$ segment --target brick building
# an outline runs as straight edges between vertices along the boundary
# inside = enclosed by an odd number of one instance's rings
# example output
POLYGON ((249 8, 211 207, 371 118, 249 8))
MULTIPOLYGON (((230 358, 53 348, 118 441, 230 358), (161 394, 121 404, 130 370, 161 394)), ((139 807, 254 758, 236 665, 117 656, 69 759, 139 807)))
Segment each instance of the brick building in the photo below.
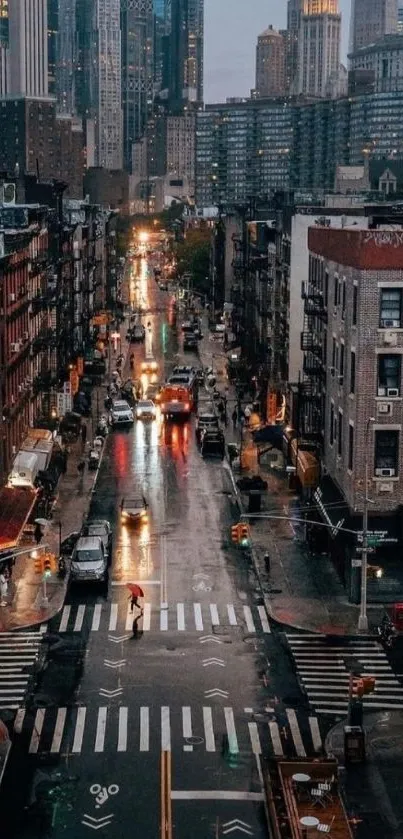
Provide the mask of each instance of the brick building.
POLYGON ((375 543, 371 548, 370 562, 374 572, 369 581, 369 593, 373 600, 390 593, 394 600, 403 587, 403 578, 399 559, 402 547, 403 471, 403 446, 402 442, 403 402, 402 358, 403 354, 403 229, 332 229, 316 226, 308 231, 309 263, 309 278, 305 293, 305 311, 306 319, 302 341, 304 352, 304 369, 310 379, 310 408, 303 417, 304 435, 313 437, 320 444, 324 477, 314 496, 320 517, 329 527, 325 531, 331 551, 352 591, 357 583, 355 562, 361 555, 360 538, 364 502, 366 462, 369 472, 368 496, 370 500, 369 532, 375 543), (357 532, 357 536, 339 531, 338 526, 357 532))

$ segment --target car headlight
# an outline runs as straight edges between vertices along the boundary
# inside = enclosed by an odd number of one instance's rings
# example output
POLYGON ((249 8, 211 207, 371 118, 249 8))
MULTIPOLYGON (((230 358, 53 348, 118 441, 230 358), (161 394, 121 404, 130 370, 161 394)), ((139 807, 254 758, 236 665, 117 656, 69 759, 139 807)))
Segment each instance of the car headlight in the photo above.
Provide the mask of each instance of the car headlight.
POLYGON ((146 510, 143 510, 141 514, 141 516, 144 520, 145 519, 148 517, 148 514, 146 510))

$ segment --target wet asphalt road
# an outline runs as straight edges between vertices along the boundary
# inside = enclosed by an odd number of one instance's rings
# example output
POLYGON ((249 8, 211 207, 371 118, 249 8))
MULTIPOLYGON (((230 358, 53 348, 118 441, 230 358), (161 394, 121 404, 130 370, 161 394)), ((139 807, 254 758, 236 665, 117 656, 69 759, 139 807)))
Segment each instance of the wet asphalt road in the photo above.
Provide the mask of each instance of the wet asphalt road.
MULTIPOLYGON (((10 763, 4 790, 15 797, 3 814, 9 839, 85 839, 93 833, 110 838, 219 839, 231 830, 233 820, 242 820, 244 829, 234 829, 230 836, 267 837, 261 778, 262 757, 279 751, 295 755, 298 742, 290 734, 285 706, 298 709, 298 725, 308 753, 314 752, 308 734, 308 719, 288 656, 268 625, 253 572, 245 556, 229 542, 229 531, 236 514, 226 462, 202 460, 195 442, 194 420, 183 425, 163 425, 159 419, 109 434, 90 514, 110 519, 113 527, 113 554, 107 590, 84 586, 72 588, 64 610, 49 627, 66 641, 69 653, 48 664, 26 713, 10 763), (137 528, 123 527, 119 519, 120 499, 133 497, 139 491, 145 493, 150 506, 149 522, 137 528), (144 615, 137 638, 131 638, 127 583, 136 581, 145 589, 144 615), (45 807, 34 804, 43 798, 48 802, 45 807), (23 803, 33 805, 27 814, 23 803)), ((160 380, 183 356, 169 294, 160 292, 141 261, 131 284, 131 300, 141 304, 144 323, 152 322, 145 346, 135 345, 136 375, 146 354, 158 360, 160 380)), ((195 355, 185 354, 190 364, 198 361, 195 355)))

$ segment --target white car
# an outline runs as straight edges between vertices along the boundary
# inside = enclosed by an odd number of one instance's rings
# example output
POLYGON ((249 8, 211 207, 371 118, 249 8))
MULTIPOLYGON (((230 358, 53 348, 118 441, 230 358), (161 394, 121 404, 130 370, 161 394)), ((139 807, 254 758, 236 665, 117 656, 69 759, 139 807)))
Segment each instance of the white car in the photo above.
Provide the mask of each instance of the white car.
POLYGON ((133 410, 126 401, 122 400, 117 400, 113 402, 113 404, 109 416, 109 422, 112 427, 115 427, 119 425, 132 424, 134 421, 134 417, 133 410))
POLYGON ((153 401, 148 399, 143 400, 138 400, 136 407, 136 415, 137 419, 155 419, 156 415, 156 409, 155 405, 153 401))

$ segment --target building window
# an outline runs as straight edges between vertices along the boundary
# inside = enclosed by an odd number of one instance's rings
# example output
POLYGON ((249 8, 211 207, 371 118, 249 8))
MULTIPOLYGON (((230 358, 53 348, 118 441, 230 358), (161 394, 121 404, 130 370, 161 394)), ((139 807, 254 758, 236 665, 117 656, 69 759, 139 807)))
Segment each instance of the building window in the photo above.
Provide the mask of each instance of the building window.
POLYGON ((380 328, 400 328, 402 323, 402 289, 384 288, 381 289, 380 312, 380 328))
POLYGON ((357 319, 358 297, 358 286, 354 284, 353 289, 353 297, 352 318, 352 324, 354 327, 357 323, 357 319))
POLYGON ((351 351, 350 358, 350 393, 353 394, 355 393, 356 365, 356 356, 355 351, 351 351))
POLYGON ((396 430, 375 430, 375 476, 384 477, 396 476, 398 472, 399 444, 399 432, 396 430))
POLYGON ((344 371, 344 356, 345 348, 344 343, 341 343, 340 348, 339 372, 339 379, 341 385, 343 383, 344 371))
POLYGON ((400 396, 401 384, 401 356, 397 354, 385 355, 378 355, 378 387, 377 392, 378 396, 387 397, 393 397, 400 396))
POLYGON ((336 361, 337 357, 337 349, 336 340, 334 336, 332 339, 332 364, 331 371, 332 378, 335 374, 337 363, 336 361))
POLYGON ((345 318, 346 298, 346 282, 344 278, 342 285, 342 310, 341 317, 343 321, 345 318))
POLYGON ((338 414, 337 440, 338 450, 338 456, 342 457, 343 439, 343 412, 339 409, 338 414))
POLYGON ((348 468, 351 472, 353 470, 354 450, 354 426, 351 424, 349 424, 349 430, 348 453, 348 468))
POLYGON ((331 446, 333 445, 334 439, 334 421, 335 417, 334 410, 334 405, 335 404, 331 403, 330 410, 330 415, 329 436, 329 441, 331 446))
POLYGON ((334 307, 336 308, 338 304, 339 290, 339 280, 337 276, 335 276, 334 279, 334 307))

